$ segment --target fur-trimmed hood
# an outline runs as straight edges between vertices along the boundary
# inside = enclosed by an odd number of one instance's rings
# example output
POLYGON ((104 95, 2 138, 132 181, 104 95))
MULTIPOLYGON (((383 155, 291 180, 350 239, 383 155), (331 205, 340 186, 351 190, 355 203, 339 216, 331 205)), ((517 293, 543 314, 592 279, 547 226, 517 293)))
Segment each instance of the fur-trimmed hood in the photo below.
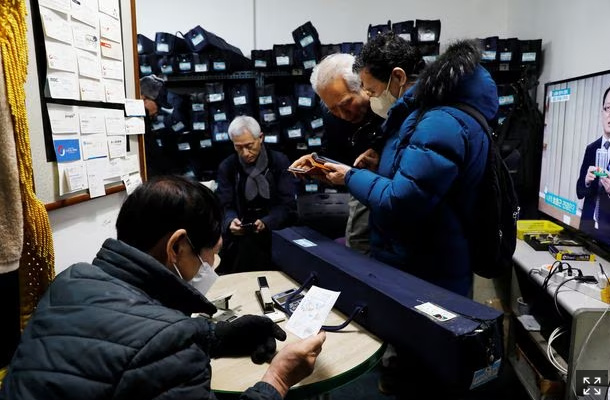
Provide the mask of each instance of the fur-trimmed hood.
POLYGON ((434 62, 428 65, 420 74, 412 94, 414 102, 419 108, 427 109, 439 105, 449 105, 457 102, 466 103, 480 110, 489 121, 496 115, 498 105, 497 88, 490 75, 479 63, 481 59, 481 50, 476 42, 471 40, 463 40, 450 45, 442 55, 434 62))

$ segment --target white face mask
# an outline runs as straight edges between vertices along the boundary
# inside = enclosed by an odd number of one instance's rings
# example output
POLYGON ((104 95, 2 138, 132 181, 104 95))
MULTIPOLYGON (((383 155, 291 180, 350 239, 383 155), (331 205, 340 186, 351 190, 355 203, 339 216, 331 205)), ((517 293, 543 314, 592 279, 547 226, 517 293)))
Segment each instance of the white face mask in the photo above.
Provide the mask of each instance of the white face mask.
MULTIPOLYGON (((198 256, 201 263, 199 268, 197 272, 192 279, 186 282, 198 291, 203 295, 205 295, 217 280, 218 276, 212 267, 206 262, 202 260, 200 256, 198 256)), ((179 270, 175 264, 173 264, 176 271, 180 278, 184 280, 179 270)))
POLYGON ((392 95, 389 89, 390 84, 392 79, 391 75, 386 88, 378 97, 370 97, 369 101, 370 103, 371 110, 378 115, 387 120, 389 110, 392 106, 398 99, 392 95))
MULTIPOLYGON (((194 287, 198 291, 204 296, 209 290, 218 278, 218 276, 214 270, 216 267, 216 254, 215 257, 214 264, 215 264, 214 268, 206 262, 202 260, 199 254, 196 255, 201 263, 197 272, 191 280, 187 281, 187 283, 194 287)), ((180 278, 184 280, 179 270, 175 264, 173 264, 176 271, 180 278)), ((196 251, 189 238, 187 236, 187 239, 193 250, 196 254, 196 251)), ((220 263, 220 257, 218 257, 218 263, 220 263)))

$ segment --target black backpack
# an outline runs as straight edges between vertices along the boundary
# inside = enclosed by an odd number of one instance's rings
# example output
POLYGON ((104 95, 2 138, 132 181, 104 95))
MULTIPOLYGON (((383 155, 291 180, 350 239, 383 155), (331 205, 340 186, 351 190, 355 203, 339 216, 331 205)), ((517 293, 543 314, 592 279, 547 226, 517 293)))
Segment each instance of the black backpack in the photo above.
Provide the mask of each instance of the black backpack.
POLYGON ((492 131, 483 115, 473 107, 462 103, 450 105, 464 112, 476 120, 483 128, 489 139, 489 146, 485 171, 479 186, 479 195, 474 207, 475 215, 468 223, 471 263, 473 272, 485 278, 493 278, 501 276, 512 268, 512 258, 516 245, 516 231, 520 208, 510 173, 501 155, 498 147, 492 135, 492 131))

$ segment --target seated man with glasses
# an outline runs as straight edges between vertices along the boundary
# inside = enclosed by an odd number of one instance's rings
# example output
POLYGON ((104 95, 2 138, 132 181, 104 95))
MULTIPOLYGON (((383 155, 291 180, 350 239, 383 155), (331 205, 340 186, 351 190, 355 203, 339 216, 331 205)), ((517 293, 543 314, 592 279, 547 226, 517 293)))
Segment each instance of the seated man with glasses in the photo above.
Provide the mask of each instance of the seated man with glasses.
POLYGON ((287 169, 290 163, 284 154, 266 148, 263 142, 263 134, 257 120, 248 116, 239 116, 231 122, 228 132, 236 153, 225 159, 218 168, 218 195, 224 210, 224 219, 223 228, 225 243, 222 253, 222 262, 219 268, 220 273, 242 272, 269 269, 271 265, 271 230, 280 229, 290 224, 296 215, 296 180, 287 169))

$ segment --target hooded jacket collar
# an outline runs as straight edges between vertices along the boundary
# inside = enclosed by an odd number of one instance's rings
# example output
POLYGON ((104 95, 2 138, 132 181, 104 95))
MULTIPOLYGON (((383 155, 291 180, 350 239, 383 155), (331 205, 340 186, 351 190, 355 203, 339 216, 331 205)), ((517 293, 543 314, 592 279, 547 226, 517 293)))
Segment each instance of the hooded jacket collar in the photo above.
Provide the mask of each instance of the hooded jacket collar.
POLYGON ((194 313, 205 313, 212 316, 216 311, 216 307, 197 291, 151 256, 135 248, 115 239, 107 239, 93 261, 93 265, 98 267, 111 276, 139 289, 166 306, 180 311, 187 315, 194 313))

